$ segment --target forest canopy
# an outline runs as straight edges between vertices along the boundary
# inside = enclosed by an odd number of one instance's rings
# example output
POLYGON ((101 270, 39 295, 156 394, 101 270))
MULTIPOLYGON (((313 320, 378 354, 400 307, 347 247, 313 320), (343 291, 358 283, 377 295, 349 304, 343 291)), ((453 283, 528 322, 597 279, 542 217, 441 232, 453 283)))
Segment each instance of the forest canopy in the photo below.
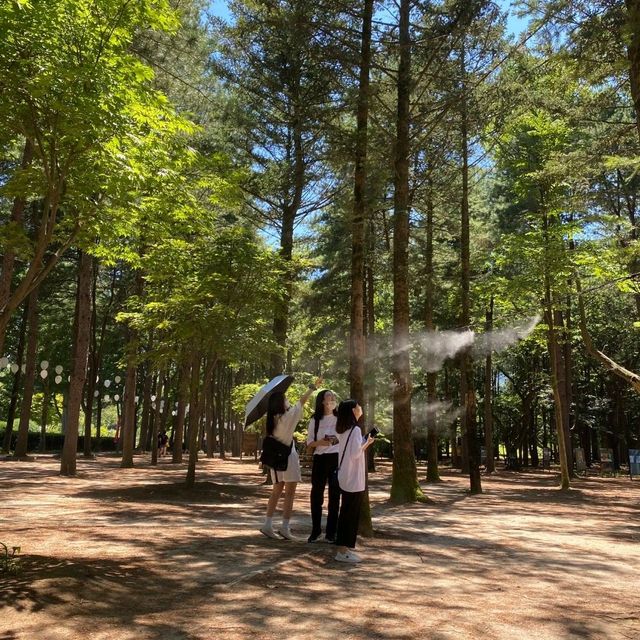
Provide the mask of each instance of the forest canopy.
POLYGON ((292 397, 318 376, 342 398, 356 397, 365 410, 365 423, 382 429, 378 452, 393 455, 392 498, 399 503, 421 499, 415 456, 427 459, 428 479, 435 481, 443 458, 469 474, 471 492, 481 492, 480 469, 491 472, 498 458, 538 467, 546 451, 559 464, 561 486, 568 489, 578 448, 588 465, 609 448, 618 467, 640 443, 640 1, 469 1, 230 0, 227 4, 190 0, 5 0, 0 7, 0 433, 4 451, 22 459, 31 451, 61 449, 61 474, 75 475, 77 455, 118 447, 124 467, 134 465, 134 451, 149 452, 156 463, 158 432, 170 431, 175 463, 188 451, 188 485, 195 481, 197 455, 238 455, 243 448, 244 404, 262 383, 283 372, 296 375, 292 397))

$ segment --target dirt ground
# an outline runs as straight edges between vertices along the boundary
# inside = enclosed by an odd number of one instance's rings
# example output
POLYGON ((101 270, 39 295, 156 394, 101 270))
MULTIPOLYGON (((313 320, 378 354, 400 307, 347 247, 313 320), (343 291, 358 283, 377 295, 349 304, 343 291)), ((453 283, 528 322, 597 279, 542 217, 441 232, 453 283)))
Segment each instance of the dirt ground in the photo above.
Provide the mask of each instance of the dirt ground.
MULTIPOLYGON (((33 462, 0 461, 0 542, 21 547, 21 568, 15 575, 0 574, 0 640, 155 640, 372 638, 379 639, 493 639, 536 638, 640 639, 640 480, 590 477, 576 481, 573 490, 565 495, 556 490, 557 474, 548 472, 500 473, 483 478, 483 495, 467 496, 468 480, 454 471, 443 471, 443 483, 423 487, 433 503, 398 507, 389 504, 390 463, 381 463, 370 479, 375 537, 358 544, 365 561, 356 567, 335 562, 331 546, 269 540, 259 533, 269 490, 253 460, 200 460, 197 489, 189 493, 181 487, 186 469, 163 458, 156 469, 140 456, 134 469, 122 470, 113 456, 79 462, 77 479, 59 477, 59 461, 42 456, 33 462)), ((292 527, 305 538, 310 529, 307 482, 299 485, 292 527)))

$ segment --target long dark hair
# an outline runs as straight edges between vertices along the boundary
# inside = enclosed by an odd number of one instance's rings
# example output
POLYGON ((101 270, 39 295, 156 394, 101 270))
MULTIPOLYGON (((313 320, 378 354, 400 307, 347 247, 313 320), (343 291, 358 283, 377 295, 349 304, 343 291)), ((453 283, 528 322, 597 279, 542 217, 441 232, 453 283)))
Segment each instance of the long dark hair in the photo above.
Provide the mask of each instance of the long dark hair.
POLYGON ((357 420, 353 412, 358 403, 355 399, 349 399, 343 401, 338 405, 337 412, 336 432, 340 434, 344 433, 357 424, 357 420))
POLYGON ((275 392, 270 395, 268 402, 266 425, 266 431, 267 435, 272 436, 275 429, 276 423, 275 417, 285 413, 285 395, 281 392, 275 392))
MULTIPOLYGON (((320 420, 324 417, 324 406, 323 404, 324 398, 327 393, 331 393, 335 398, 335 393, 329 389, 322 389, 317 393, 315 401, 315 408, 313 416, 315 424, 314 425, 316 436, 319 425, 320 420)), ((337 417, 337 409, 333 409, 333 415, 337 417)))

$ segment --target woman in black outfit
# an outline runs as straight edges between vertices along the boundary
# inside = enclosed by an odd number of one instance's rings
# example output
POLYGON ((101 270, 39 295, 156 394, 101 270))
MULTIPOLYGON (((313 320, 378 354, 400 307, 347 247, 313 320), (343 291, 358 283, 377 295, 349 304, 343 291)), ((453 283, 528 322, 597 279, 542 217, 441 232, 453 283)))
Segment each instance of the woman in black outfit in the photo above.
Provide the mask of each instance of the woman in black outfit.
POLYGON ((312 530, 307 542, 312 543, 319 541, 321 533, 322 509, 324 501, 325 488, 328 483, 328 512, 325 533, 325 541, 331 543, 335 542, 340 496, 340 491, 335 473, 338 463, 338 449, 336 429, 336 396, 331 390, 325 389, 317 393, 314 414, 309 423, 307 440, 308 448, 313 450, 313 457, 310 500, 312 523, 312 530))

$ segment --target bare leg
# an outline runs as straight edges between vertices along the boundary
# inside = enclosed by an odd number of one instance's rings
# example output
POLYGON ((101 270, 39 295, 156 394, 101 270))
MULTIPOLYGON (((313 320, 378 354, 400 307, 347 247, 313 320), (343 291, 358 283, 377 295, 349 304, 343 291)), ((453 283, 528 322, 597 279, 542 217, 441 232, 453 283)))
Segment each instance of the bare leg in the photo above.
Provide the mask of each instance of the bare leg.
POLYGON ((289 520, 291 516, 293 505, 297 484, 297 482, 284 482, 285 494, 283 508, 283 520, 289 520))
MULTIPOLYGON (((266 516, 269 518, 273 517, 277 504, 285 486, 285 482, 278 482, 273 485, 272 492, 269 498, 266 516)), ((285 506, 286 504, 286 497, 285 499, 285 506)))

